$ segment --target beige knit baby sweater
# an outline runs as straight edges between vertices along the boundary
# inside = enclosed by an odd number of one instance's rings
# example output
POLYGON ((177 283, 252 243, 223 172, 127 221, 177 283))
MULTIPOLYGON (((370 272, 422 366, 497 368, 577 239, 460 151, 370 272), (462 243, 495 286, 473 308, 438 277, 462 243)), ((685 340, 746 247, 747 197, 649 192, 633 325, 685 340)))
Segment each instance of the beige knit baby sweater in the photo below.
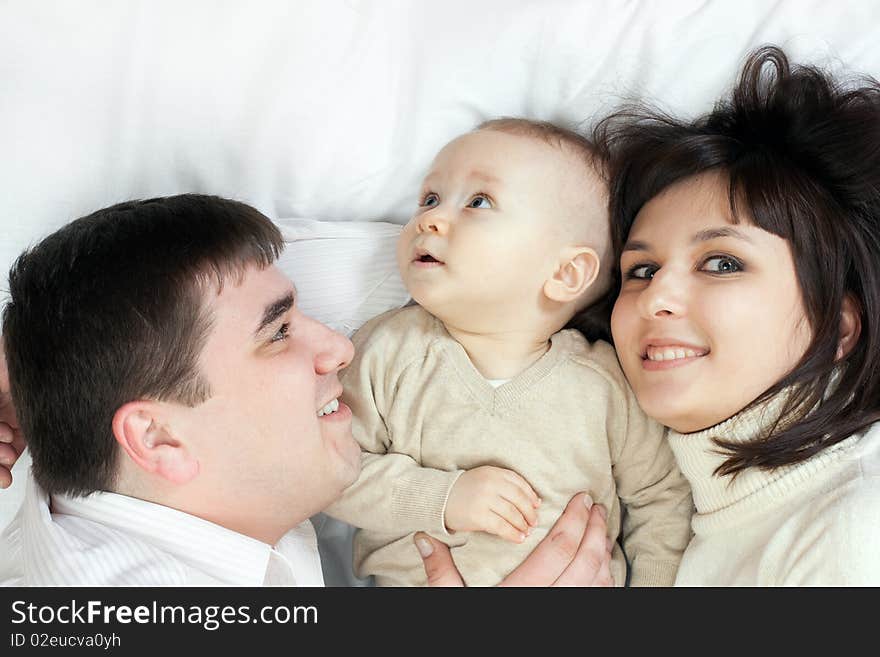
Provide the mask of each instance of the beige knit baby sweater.
POLYGON ((670 431, 669 439, 681 468, 692 485, 696 511, 692 525, 695 536, 685 552, 675 585, 736 586, 800 585, 831 585, 835 586, 880 585, 880 425, 874 424, 868 431, 850 437, 800 463, 768 471, 749 468, 734 480, 712 474, 724 459, 713 442, 714 435, 735 442, 751 441, 761 434, 782 411, 781 396, 704 431, 684 435, 670 431))
MULTIPOLYGON (((364 325, 354 337, 356 355, 342 375, 345 402, 353 411, 353 433, 364 451, 362 475, 326 513, 362 528, 355 537, 354 564, 357 576, 375 575, 378 585, 425 585, 424 567, 412 541, 412 532, 423 530, 452 546, 452 556, 468 585, 495 585, 520 563, 542 539, 575 493, 583 490, 608 509, 608 534, 619 537, 631 566, 631 585, 672 585, 682 552, 690 537, 691 494, 666 442, 664 428, 642 413, 620 369, 613 347, 603 342, 589 343, 574 329, 553 334, 550 349, 532 366, 496 389, 474 368, 462 346, 449 335, 440 321, 419 307, 413 306, 381 315, 364 325), (542 499, 537 526, 522 545, 482 532, 447 533, 444 523, 445 500, 460 473, 485 464, 514 470, 526 479, 542 499)), ((624 584, 627 564, 620 545, 615 545, 611 569, 617 585, 624 584)))

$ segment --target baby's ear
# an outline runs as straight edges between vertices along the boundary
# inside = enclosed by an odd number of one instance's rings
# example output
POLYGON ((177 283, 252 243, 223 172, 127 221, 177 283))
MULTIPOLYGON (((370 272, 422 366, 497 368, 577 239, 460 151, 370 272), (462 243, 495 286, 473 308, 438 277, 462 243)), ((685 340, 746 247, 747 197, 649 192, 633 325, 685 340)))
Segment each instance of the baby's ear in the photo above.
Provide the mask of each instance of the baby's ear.
POLYGON ((112 430, 117 443, 133 463, 143 471, 162 478, 173 484, 186 484, 198 474, 199 468, 198 461, 184 442, 178 439, 169 428, 164 416, 162 403, 146 400, 139 400, 126 403, 116 410, 112 422, 112 430))
POLYGON ((551 300, 566 304, 581 297, 596 280, 599 274, 601 264, 600 257, 594 249, 586 246, 573 246, 565 249, 562 253, 556 270, 552 276, 545 281, 543 289, 545 296, 551 300))

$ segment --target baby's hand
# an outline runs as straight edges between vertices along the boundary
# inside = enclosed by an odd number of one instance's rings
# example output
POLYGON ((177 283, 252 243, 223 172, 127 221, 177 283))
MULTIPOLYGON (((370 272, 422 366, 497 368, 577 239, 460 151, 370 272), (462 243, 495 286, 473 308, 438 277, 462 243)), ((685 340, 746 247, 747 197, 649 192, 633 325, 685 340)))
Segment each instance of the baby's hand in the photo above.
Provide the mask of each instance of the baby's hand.
POLYGON ((511 470, 490 466, 481 466, 465 472, 457 480, 449 494, 445 512, 445 524, 449 531, 484 531, 517 543, 524 541, 531 529, 537 522, 536 510, 541 501, 530 485, 519 475, 511 470))

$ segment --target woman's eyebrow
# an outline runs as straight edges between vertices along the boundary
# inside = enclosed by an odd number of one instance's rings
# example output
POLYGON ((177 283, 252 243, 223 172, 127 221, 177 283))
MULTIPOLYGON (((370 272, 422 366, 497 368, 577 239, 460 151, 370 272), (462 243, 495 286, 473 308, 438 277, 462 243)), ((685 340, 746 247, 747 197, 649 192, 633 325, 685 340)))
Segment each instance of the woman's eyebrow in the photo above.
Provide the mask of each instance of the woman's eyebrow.
MULTIPOLYGON (((751 244, 755 243, 753 238, 742 232, 732 227, 716 228, 706 229, 696 233, 691 240, 692 244, 704 242, 719 238, 729 237, 742 240, 751 244)), ((621 252, 634 251, 650 251, 650 246, 647 242, 639 240, 628 240, 624 246, 621 252)))
POLYGON ((703 242, 718 238, 729 237, 742 240, 754 245, 754 240, 746 234, 732 227, 722 227, 703 230, 695 234, 691 241, 695 243, 703 242))

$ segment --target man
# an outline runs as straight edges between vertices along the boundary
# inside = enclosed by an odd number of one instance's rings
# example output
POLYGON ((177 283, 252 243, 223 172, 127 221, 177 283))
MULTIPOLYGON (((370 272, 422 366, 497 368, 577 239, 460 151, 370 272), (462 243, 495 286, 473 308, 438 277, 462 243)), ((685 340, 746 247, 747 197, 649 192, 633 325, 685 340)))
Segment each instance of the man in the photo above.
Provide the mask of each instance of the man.
MULTIPOLYGON (((247 205, 215 197, 186 195, 117 204, 70 223, 24 254, 10 272, 11 300, 2 315, 12 401, 0 407, 0 463, 11 466, 27 439, 34 463, 21 512, 4 533, 0 583, 54 585, 323 584, 314 531, 307 519, 333 502, 360 472, 360 450, 351 435, 351 412, 337 400, 342 390, 336 374, 349 363, 354 349, 347 339, 298 312, 294 285, 273 263, 283 247, 279 231, 266 217, 247 205)), ((598 505, 591 510, 578 495, 543 544, 507 583, 521 584, 606 583, 609 576, 603 523, 598 505)), ((416 542, 433 584, 458 584, 447 549, 425 535, 416 542)), ((0 367, 0 404, 9 389, 0 367)))

